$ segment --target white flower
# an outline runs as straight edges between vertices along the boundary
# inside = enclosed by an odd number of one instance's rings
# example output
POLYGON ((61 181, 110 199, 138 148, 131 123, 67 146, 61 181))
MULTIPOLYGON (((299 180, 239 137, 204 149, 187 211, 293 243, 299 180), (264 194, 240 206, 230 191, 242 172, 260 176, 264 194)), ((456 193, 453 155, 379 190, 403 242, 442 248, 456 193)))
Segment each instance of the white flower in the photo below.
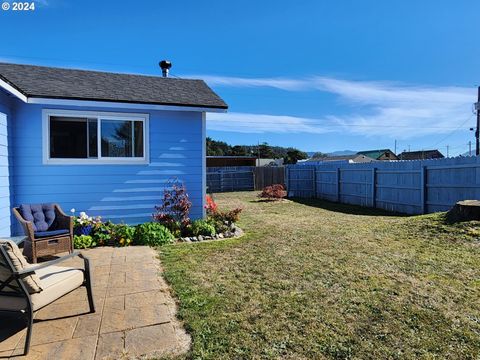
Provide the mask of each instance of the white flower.
POLYGON ((69 211, 73 214, 75 213, 75 208, 73 208, 69 211))

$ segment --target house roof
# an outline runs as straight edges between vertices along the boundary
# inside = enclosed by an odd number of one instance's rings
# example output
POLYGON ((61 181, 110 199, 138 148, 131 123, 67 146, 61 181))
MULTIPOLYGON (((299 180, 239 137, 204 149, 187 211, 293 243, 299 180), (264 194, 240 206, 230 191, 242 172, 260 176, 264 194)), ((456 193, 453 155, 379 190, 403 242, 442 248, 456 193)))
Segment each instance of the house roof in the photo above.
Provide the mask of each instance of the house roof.
POLYGON ((372 160, 370 161, 376 160, 362 154, 351 154, 353 155, 348 155, 330 156, 319 158, 313 158, 306 160, 309 162, 330 161, 341 161, 356 160, 354 159, 361 160, 372 160))
POLYGON ((207 158, 218 159, 257 159, 256 157, 252 156, 207 156, 207 158))
POLYGON ((323 161, 329 161, 346 160, 350 160, 362 155, 356 154, 352 154, 354 155, 346 155, 332 156, 328 156, 317 158, 313 158, 306 160, 309 161, 316 161, 314 162, 323 161))
POLYGON ((377 159, 382 156, 385 152, 394 153, 389 149, 377 149, 379 150, 374 150, 360 151, 356 154, 364 155, 371 158, 376 159, 377 159))
POLYGON ((202 80, 183 79, 175 78, 94 71, 5 63, 0 63, 0 79, 28 98, 38 98, 83 100, 147 104, 176 106, 203 107, 221 109, 227 109, 228 105, 202 80))
POLYGON ((398 157, 402 160, 414 160, 427 159, 444 158, 444 156, 439 150, 435 149, 433 150, 413 151, 409 152, 405 151, 398 155, 398 157))

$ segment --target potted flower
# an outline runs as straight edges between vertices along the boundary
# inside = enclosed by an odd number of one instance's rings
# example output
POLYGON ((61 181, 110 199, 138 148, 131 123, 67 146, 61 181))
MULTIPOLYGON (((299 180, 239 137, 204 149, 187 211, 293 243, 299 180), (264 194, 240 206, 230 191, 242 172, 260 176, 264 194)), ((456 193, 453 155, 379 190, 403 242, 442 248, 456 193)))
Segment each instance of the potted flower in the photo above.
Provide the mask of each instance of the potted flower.
POLYGON ((75 235, 85 235, 89 236, 96 225, 101 222, 101 221, 100 217, 94 218, 90 216, 87 215, 86 212, 80 212, 79 216, 74 218, 74 231, 75 235))

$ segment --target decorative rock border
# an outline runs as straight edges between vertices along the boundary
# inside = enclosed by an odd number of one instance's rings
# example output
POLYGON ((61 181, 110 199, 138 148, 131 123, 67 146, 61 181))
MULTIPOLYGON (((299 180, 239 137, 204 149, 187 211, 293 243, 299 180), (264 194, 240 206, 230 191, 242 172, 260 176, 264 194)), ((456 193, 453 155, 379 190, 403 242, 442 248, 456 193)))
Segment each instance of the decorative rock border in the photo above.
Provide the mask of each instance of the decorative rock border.
POLYGON ((217 234, 213 236, 202 236, 202 235, 190 237, 182 237, 177 239, 178 242, 188 242, 186 243, 195 242, 208 241, 215 240, 219 240, 229 238, 239 237, 243 235, 244 234, 243 230, 234 224, 232 224, 229 230, 225 232, 217 234))

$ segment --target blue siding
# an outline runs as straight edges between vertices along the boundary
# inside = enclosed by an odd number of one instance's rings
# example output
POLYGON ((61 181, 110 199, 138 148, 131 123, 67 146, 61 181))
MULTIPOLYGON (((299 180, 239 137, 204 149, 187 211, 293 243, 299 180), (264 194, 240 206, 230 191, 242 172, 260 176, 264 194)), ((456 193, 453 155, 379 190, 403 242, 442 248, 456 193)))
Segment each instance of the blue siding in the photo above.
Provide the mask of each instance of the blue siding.
MULTIPOLYGON (((15 107, 11 147, 14 151, 12 180, 13 204, 48 202, 58 202, 66 212, 75 207, 77 212, 84 211, 93 216, 99 215, 106 219, 118 222, 122 221, 133 224, 150 220, 155 206, 159 204, 162 197, 165 182, 175 176, 185 184, 193 204, 191 212, 191 218, 200 218, 203 214, 204 197, 203 180, 205 175, 204 158, 202 153, 204 132, 202 113, 198 112, 166 111, 148 111, 96 108, 81 108, 90 111, 149 113, 150 160, 149 164, 129 165, 44 165, 42 159, 42 106, 22 103, 17 100, 15 107)), ((71 109, 78 110, 80 108, 68 107, 48 106, 47 108, 71 109)))
POLYGON ((10 164, 11 148, 9 148, 10 140, 9 134, 10 130, 11 101, 9 97, 7 97, 5 93, 0 91, 0 236, 11 236, 11 214, 10 207, 11 203, 10 174, 11 173, 10 164))

